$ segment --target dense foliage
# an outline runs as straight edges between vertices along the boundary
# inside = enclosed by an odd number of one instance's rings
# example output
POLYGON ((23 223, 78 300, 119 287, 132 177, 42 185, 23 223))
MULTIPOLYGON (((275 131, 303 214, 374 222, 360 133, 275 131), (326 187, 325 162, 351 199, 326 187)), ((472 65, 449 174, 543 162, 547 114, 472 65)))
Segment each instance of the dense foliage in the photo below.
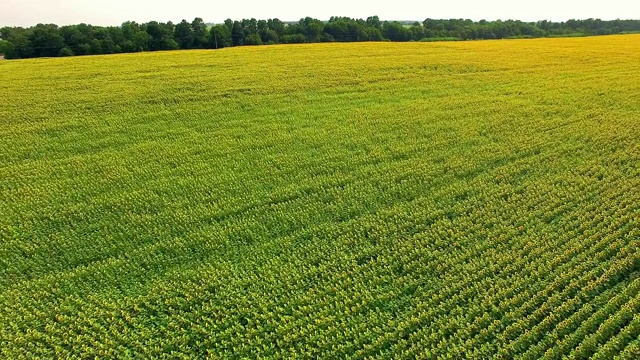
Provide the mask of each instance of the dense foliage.
POLYGON ((285 23, 277 19, 262 20, 246 19, 239 21, 226 20, 223 24, 208 27, 200 17, 190 23, 184 20, 178 24, 151 22, 144 24, 127 22, 118 27, 102 27, 83 24, 59 27, 53 24, 40 24, 26 29, 6 27, 0 29, 0 50, 8 59, 81 55, 124 53, 161 50, 219 48, 232 46, 289 43, 388 41, 420 41, 518 38, 534 38, 539 37, 601 35, 640 31, 640 20, 625 20, 603 21, 599 19, 571 20, 564 22, 540 21, 534 24, 518 21, 475 21, 459 19, 441 20, 427 19, 423 22, 406 23, 382 21, 375 15, 364 20, 341 17, 333 17, 326 22, 307 17, 296 23, 285 23))
POLYGON ((475 42, 319 44, 33 60, 0 64, 0 358, 291 358, 517 358, 636 359, 640 348, 640 125, 640 96, 638 60, 640 35, 606 37, 475 42))

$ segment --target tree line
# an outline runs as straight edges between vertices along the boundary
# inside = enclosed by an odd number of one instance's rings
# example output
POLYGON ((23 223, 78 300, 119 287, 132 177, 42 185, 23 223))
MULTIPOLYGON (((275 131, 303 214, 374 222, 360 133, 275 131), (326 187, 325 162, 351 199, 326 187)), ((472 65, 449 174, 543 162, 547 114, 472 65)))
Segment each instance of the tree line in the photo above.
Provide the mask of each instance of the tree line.
POLYGON ((0 51, 8 59, 105 54, 184 49, 217 49, 231 46, 325 42, 402 41, 471 40, 480 39, 529 38, 557 36, 582 36, 640 32, 640 20, 620 20, 604 21, 599 19, 571 20, 564 22, 541 21, 537 22, 524 22, 515 20, 497 21, 454 19, 445 20, 427 19, 422 22, 381 21, 376 15, 365 19, 356 19, 345 17, 331 17, 328 22, 307 17, 297 22, 284 22, 278 19, 258 20, 252 18, 235 21, 228 19, 222 24, 210 26, 199 17, 190 22, 183 20, 178 24, 153 21, 146 23, 126 22, 119 26, 102 27, 84 24, 64 26, 52 24, 41 24, 31 27, 0 27, 0 51))

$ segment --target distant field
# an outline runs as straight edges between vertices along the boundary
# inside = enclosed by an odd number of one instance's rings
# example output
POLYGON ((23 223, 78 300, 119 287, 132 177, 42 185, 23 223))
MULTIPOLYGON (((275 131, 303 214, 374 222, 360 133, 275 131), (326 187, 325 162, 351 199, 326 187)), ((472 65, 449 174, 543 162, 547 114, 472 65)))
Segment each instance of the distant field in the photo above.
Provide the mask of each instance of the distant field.
POLYGON ((0 358, 67 357, 198 358, 487 358, 638 358, 640 349, 640 35, 471 42, 310 44, 0 62, 0 358))

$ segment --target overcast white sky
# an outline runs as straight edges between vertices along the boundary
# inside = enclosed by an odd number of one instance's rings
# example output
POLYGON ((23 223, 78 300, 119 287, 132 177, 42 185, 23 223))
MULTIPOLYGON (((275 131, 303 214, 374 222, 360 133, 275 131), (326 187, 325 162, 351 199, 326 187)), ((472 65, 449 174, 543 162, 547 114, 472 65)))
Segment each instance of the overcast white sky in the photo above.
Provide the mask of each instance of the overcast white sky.
POLYGON ((325 20, 334 15, 362 18, 377 14, 382 20, 423 20, 427 18, 469 18, 474 20, 517 19, 526 21, 547 20, 562 21, 570 19, 600 18, 606 20, 617 19, 640 19, 640 0, 531 0, 527 1, 509 0, 386 0, 382 1, 346 0, 301 0, 293 1, 271 0, 58 0, 0 0, 0 26, 30 26, 39 23, 71 24, 86 23, 97 25, 118 25, 127 20, 142 22, 153 20, 178 22, 183 19, 190 21, 196 17, 201 17, 207 22, 221 22, 228 18, 236 20, 254 17, 258 19, 277 18, 286 21, 292 21, 307 16, 325 20))

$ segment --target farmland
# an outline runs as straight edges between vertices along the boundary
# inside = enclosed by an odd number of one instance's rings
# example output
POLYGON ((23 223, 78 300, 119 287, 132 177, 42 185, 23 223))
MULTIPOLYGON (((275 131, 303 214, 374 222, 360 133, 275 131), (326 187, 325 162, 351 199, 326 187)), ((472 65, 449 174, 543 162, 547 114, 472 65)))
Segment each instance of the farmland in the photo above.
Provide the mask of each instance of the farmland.
POLYGON ((640 79, 640 34, 608 37, 467 42, 311 44, 12 61, 0 64, 0 358, 66 357, 269 358, 562 358, 637 358, 640 352, 640 79))

